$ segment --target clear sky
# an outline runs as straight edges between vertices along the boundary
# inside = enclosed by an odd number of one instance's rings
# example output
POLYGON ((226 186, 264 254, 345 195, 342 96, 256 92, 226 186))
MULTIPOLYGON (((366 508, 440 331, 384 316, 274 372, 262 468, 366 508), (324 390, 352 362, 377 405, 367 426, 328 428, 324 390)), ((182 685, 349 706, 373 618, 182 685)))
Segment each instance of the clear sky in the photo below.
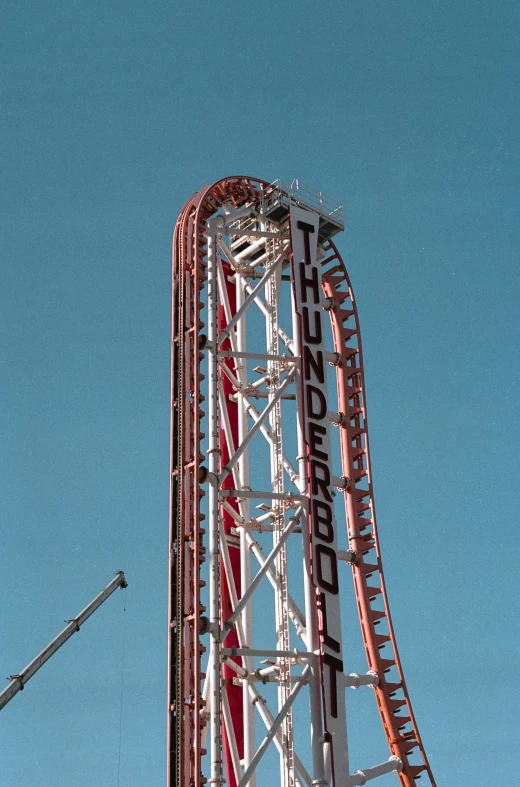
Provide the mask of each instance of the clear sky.
MULTIPOLYGON (((518 763, 518 513, 519 375, 518 368, 519 126, 518 3, 514 0, 337 0, 248 3, 23 0, 2 3, 0 139, 1 181, 0 291, 1 571, 0 597, 1 678, 19 670, 123 567, 128 577, 120 769, 120 787, 157 787, 165 783, 166 628, 167 610, 171 232, 178 213, 191 192, 227 174, 248 174, 267 179, 299 177, 346 203, 347 230, 337 239, 357 295, 364 345, 376 504, 394 624, 414 709, 439 787, 516 787, 518 763)), ((118 787, 123 598, 119 590, 0 714, 0 785, 7 787, 118 787)), ((370 730, 351 733, 358 743, 370 730)))

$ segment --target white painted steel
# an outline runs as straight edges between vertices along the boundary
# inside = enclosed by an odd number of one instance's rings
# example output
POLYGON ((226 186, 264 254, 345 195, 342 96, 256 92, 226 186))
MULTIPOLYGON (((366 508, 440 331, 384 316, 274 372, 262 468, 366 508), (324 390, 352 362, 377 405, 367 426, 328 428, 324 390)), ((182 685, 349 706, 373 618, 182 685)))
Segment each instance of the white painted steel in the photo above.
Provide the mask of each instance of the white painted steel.
POLYGON ((293 206, 290 215, 292 278, 296 312, 298 316, 296 327, 300 345, 296 354, 302 357, 300 389, 302 397, 299 409, 301 416, 300 427, 303 433, 302 456, 309 460, 307 471, 310 475, 309 503, 312 507, 310 526, 302 530, 312 530, 311 547, 313 574, 312 578, 315 608, 319 596, 322 631, 319 646, 322 657, 322 676, 325 729, 329 738, 332 751, 333 775, 334 785, 340 785, 348 768, 347 728, 344 685, 341 679, 343 672, 343 661, 340 604, 337 564, 337 529, 330 486, 333 482, 331 463, 330 422, 327 416, 328 393, 325 360, 328 355, 324 339, 321 276, 321 267, 317 258, 319 215, 293 206), (314 367, 306 358, 321 358, 322 380, 314 367), (317 396, 319 407, 314 404, 317 396))
POLYGON ((296 363, 300 359, 292 356, 289 356, 263 353, 239 352, 227 350, 219 350, 219 357, 240 358, 255 360, 261 360, 270 362, 281 361, 287 363, 296 363))
POLYGON ((273 238, 280 240, 281 239, 288 239, 290 234, 286 233, 282 233, 278 231, 269 231, 255 230, 249 229, 241 231, 239 229, 233 230, 239 236, 243 238, 255 237, 272 239, 273 238))
POLYGON ((293 659, 298 663, 303 663, 307 660, 312 660, 316 658, 316 654, 312 652, 300 651, 296 649, 292 650, 283 651, 276 649, 264 649, 242 648, 230 647, 232 648, 222 648, 222 657, 233 656, 256 656, 264 658, 268 657, 281 658, 285 657, 293 659))
MULTIPOLYGON (((295 627, 296 633, 307 645, 305 622, 305 617, 289 593, 288 596, 288 607, 289 615, 295 627)), ((251 551, 255 556, 261 567, 265 564, 266 558, 258 542, 248 533, 246 539, 251 551)), ((267 571, 267 577, 276 592, 278 584, 278 578, 271 566, 267 571)))
MULTIPOLYGON (((270 400, 268 405, 260 415, 257 421, 251 429, 239 447, 230 458, 223 470, 223 475, 229 472, 239 459, 260 429, 262 424, 265 422, 277 404, 283 393, 292 381, 295 373, 293 369, 288 375, 270 400)), ((278 494, 284 494, 279 489, 273 490, 278 494)))
MULTIPOLYGON (((223 527, 222 520, 219 524, 220 530, 220 541, 222 561, 225 571, 232 605, 235 611, 239 605, 236 587, 231 565, 227 540, 223 527)), ((246 647, 246 641, 241 618, 237 614, 234 619, 234 623, 236 624, 238 640, 241 647, 246 647)), ((221 634, 221 644, 225 638, 225 634, 221 634)))
MULTIPOLYGON (((244 748, 242 762, 244 769, 248 768, 255 751, 255 709, 250 700, 247 682, 242 686, 243 696, 244 748)), ((251 555, 247 541, 247 533, 243 527, 240 531, 240 570, 242 599, 250 587, 252 574, 251 555)), ((237 393, 238 413, 238 425, 239 445, 244 441, 248 431, 248 413, 243 395, 239 389, 237 393)), ((245 646, 253 648, 253 631, 252 604, 249 600, 243 607, 241 615, 242 627, 245 637, 245 646)), ((240 489, 248 488, 250 483, 250 463, 249 450, 245 449, 239 464, 240 489)), ((238 322, 236 331, 238 352, 244 353, 247 348, 247 314, 245 310, 242 317, 238 322)), ((245 285, 243 277, 237 274, 235 278, 236 308, 240 310, 246 298, 245 285)), ((242 389, 246 387, 248 378, 246 361, 243 356, 235 361, 238 380, 242 389)), ((250 520, 250 500, 245 498, 241 501, 241 511, 246 522, 250 520)), ((249 673, 253 671, 253 659, 249 656, 243 656, 244 669, 249 673)), ((256 787, 256 773, 252 773, 249 783, 251 787, 256 787)))
POLYGON ((218 250, 216 240, 219 224, 217 220, 211 218, 208 222, 208 296, 208 412, 209 436, 208 461, 208 478, 209 484, 208 499, 209 573, 210 649, 209 693, 210 715, 210 759, 211 767, 209 783, 218 785, 223 782, 222 753, 222 701, 220 639, 220 539, 219 484, 219 458, 221 453, 219 442, 218 387, 219 379, 217 341, 218 311, 218 250))
MULTIPOLYGON (((345 675, 342 667, 337 673, 337 713, 332 706, 333 681, 324 664, 327 657, 343 660, 339 593, 316 587, 316 568, 319 558, 311 531, 314 492, 310 492, 308 406, 304 393, 304 354, 310 342, 302 333, 302 293, 295 272, 307 253, 304 234, 297 226, 299 220, 311 225, 309 268, 317 270, 320 294, 310 306, 310 317, 323 327, 323 317, 330 304, 321 294, 321 271, 317 251, 318 231, 326 210, 313 212, 291 204, 291 240, 287 243, 287 228, 251 216, 251 210, 208 221, 208 427, 209 655, 203 694, 203 719, 210 721, 203 733, 203 748, 209 728, 210 784, 223 784, 223 722, 230 733, 228 737, 232 772, 239 787, 258 786, 257 769, 272 742, 280 758, 280 787, 355 787, 401 766, 396 760, 349 774, 345 699, 346 687, 375 686, 380 678, 374 673, 345 675), (233 671, 232 687, 242 687, 243 755, 235 738, 230 703, 224 684, 224 664, 233 671), (294 700, 305 685, 311 714, 307 741, 296 742, 292 715, 294 700), (300 609, 290 592, 295 570, 287 555, 297 545, 301 545, 301 569, 295 583, 303 586, 304 610, 300 609), (235 391, 227 397, 238 405, 238 438, 235 442, 222 380, 224 374, 235 391), (253 684, 261 681, 276 685, 277 707, 275 715, 253 684), (221 565, 227 579, 232 611, 224 621, 220 605, 222 590, 221 565), (258 750, 255 745, 255 718, 258 713, 268 731, 258 750), (230 549, 240 547, 240 589, 232 568, 230 549), (260 596, 264 618, 270 617, 270 629, 255 622, 255 602, 260 596), (227 465, 220 467, 222 433, 229 449, 227 465), (292 434, 287 437, 286 406, 294 408, 292 434), (239 646, 225 647, 225 638, 235 627, 239 646), (297 743, 312 763, 312 774, 296 753, 297 743), (218 332, 218 303, 224 310, 227 326, 218 332), (270 586, 274 592, 274 607, 268 607, 264 589, 270 586), (221 513, 226 511, 233 527, 225 534, 221 513), (260 412, 251 401, 267 397, 266 407, 260 412), (233 488, 222 489, 222 482, 232 472, 233 488), (291 251, 291 284, 287 284, 287 260, 291 251), (252 554, 261 566, 253 579, 252 554), (251 501, 261 503, 258 517, 251 510, 251 501), (292 337, 279 322, 292 321, 292 337), (236 305, 232 311, 230 283, 234 286, 236 305), (272 534, 272 546, 267 544, 263 530, 272 534), (259 320, 265 319, 265 330, 258 329, 259 320), (302 648, 295 648, 294 630, 302 648), (228 338, 231 349, 220 346, 228 338), (317 596, 318 589, 326 598, 326 603, 317 596), (299 677, 297 665, 305 667, 299 677)), ((343 414, 325 407, 321 448, 331 459, 330 430, 342 424, 343 414)), ((325 365, 338 363, 338 357, 325 346, 323 335, 314 348, 322 351, 325 365)), ((338 548, 333 518, 329 552, 336 560, 348 554, 338 548)), ((327 484, 345 490, 348 480, 329 471, 327 484)), ((328 406, 326 372, 321 388, 328 406)))
POLYGON ((226 338, 228 338, 233 328, 238 322, 248 307, 255 299, 256 295, 260 293, 267 281, 277 270, 284 258, 284 253, 282 252, 273 264, 268 269, 257 285, 247 297, 218 338, 218 345, 220 346, 226 338))
MULTIPOLYGON (((249 783, 249 777, 250 773, 254 772, 254 768, 258 765, 269 744, 274 738, 278 728, 287 717, 287 715, 304 683, 309 671, 309 666, 304 668, 301 678, 289 694, 286 700, 253 758, 248 769, 244 774, 238 786, 243 787, 249 783)), ((282 753, 286 758, 286 752, 282 753)))
MULTIPOLYGON (((259 420, 260 414, 254 405, 250 401, 246 395, 242 394, 241 396, 243 405, 255 423, 259 420)), ((290 461, 284 453, 283 455, 284 467, 293 483, 296 483, 298 475, 295 469, 290 461)), ((264 423, 261 427, 261 432, 271 447, 273 443, 273 438, 269 427, 264 423)))
MULTIPOLYGON (((268 361, 267 373, 268 379, 267 383, 269 403, 273 405, 269 417, 271 438, 270 447, 272 492, 284 494, 284 475, 281 395, 288 380, 292 379, 296 370, 287 377, 282 385, 283 359, 277 358, 279 350, 278 327, 278 311, 280 298, 281 270, 279 263, 284 258, 286 246, 271 240, 265 243, 267 253, 266 274, 273 272, 266 281, 266 304, 268 312, 266 323, 266 341, 268 353, 274 359, 268 361)), ((284 651, 290 650, 290 637, 288 607, 288 576, 286 539, 297 523, 295 519, 286 527, 285 522, 285 512, 283 506, 275 502, 273 506, 273 547, 276 574, 278 582, 275 594, 275 617, 277 649, 284 651)), ((295 781, 292 707, 288 707, 287 712, 281 723, 283 753, 280 760, 281 787, 294 787, 295 781)), ((278 695, 278 709, 285 707, 291 692, 291 659, 283 658, 278 660, 279 670, 278 695)), ((262 418, 261 414, 255 426, 258 426, 262 418)), ((268 229, 268 225, 261 228, 268 229)))
POLYGON ((221 489, 219 493, 221 497, 235 497, 239 496, 244 498, 259 499, 266 499, 270 498, 274 500, 285 500, 289 504, 293 503, 295 505, 306 500, 305 495, 290 493, 277 493, 268 491, 246 490, 231 489, 221 489))
POLYGON ((240 759, 237 746, 235 734, 232 722, 232 718, 229 705, 229 701, 226 692, 222 691, 222 701, 223 717, 225 722, 227 737, 231 753, 234 773, 236 781, 239 782, 242 773, 240 759))
MULTIPOLYGON (((236 623, 239 616, 258 586, 260 582, 278 556, 283 550, 285 542, 298 523, 300 518, 298 514, 291 518, 289 523, 275 541, 272 551, 267 557, 264 564, 250 584, 247 590, 243 594, 239 603, 233 602, 234 611, 228 620, 224 622, 224 631, 222 637, 223 642, 227 633, 225 630, 230 631, 236 623)), ((289 650, 288 646, 284 648, 285 642, 281 644, 281 649, 289 650)), ((286 607, 289 600, 285 599, 286 607)))
MULTIPOLYGON (((248 690, 261 718, 268 730, 272 727, 275 718, 268 707, 265 698, 263 698, 253 684, 249 682, 248 690)), ((306 769, 295 751, 294 753, 295 765, 301 780, 309 787, 312 785, 312 780, 306 769)), ((278 729, 274 742, 280 754, 282 754, 282 744, 280 731, 278 729)))
POLYGON ((370 671, 363 675, 360 675, 356 673, 352 673, 345 677, 345 685, 353 689, 355 689, 361 686, 366 686, 372 688, 378 685, 379 681, 379 675, 375 672, 370 671))
MULTIPOLYGON (((278 334, 280 338, 289 351, 292 352, 293 341, 282 328, 278 325, 278 334)), ((268 312, 265 304, 259 296, 258 296, 253 300, 261 312, 267 317, 268 312)), ((245 284, 245 290, 248 294, 252 294, 254 288, 249 284, 245 284)))
POLYGON ((402 762, 400 758, 392 755, 389 760, 379 765, 357 771, 346 781, 346 787, 357 787, 366 784, 367 782, 385 774, 393 772, 398 772, 402 770, 402 762))
MULTIPOLYGON (((330 780, 326 778, 325 763, 321 676, 319 664, 311 663, 311 676, 309 688, 310 723, 310 733, 313 773, 313 785, 326 785, 330 780)), ((304 521, 307 526, 302 527, 302 542, 303 548, 302 563, 305 601, 305 611, 307 648, 315 652, 319 651, 319 636, 316 612, 315 589, 311 579, 310 552, 310 539, 308 523, 309 515, 309 502, 307 496, 302 496, 304 513, 304 521)), ((298 368, 296 378, 297 404, 297 425, 299 488, 301 493, 306 492, 308 487, 308 473, 307 450, 304 429, 304 417, 303 384, 301 368, 298 368)), ((296 308, 296 295, 293 283, 291 292, 293 339, 293 350, 296 356, 301 357, 301 342, 299 320, 296 308)))

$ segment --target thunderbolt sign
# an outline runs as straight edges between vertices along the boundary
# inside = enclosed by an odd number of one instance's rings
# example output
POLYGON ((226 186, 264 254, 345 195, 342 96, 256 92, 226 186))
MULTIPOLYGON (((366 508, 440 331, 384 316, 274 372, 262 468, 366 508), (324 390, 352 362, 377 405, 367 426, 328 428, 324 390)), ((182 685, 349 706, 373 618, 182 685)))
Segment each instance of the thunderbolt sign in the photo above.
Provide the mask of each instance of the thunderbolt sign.
POLYGON ((314 586, 319 625, 320 654, 323 694, 325 736, 330 745, 332 777, 334 785, 340 785, 347 770, 347 739, 339 590, 337 556, 337 532, 332 493, 331 453, 326 370, 327 352, 324 343, 321 267, 317 259, 318 229, 319 215, 291 205, 290 214, 293 294, 299 329, 301 395, 303 418, 302 427, 306 446, 308 470, 308 522, 311 551, 311 580, 314 586))

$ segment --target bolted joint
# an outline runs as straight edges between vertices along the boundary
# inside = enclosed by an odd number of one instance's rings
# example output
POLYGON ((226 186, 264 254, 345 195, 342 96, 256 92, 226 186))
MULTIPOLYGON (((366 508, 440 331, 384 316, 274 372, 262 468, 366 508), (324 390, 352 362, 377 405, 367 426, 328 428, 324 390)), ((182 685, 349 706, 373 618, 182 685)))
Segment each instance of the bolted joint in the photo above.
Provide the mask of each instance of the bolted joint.
POLYGON ((199 619, 199 634, 203 635, 209 632, 210 628, 210 622, 207 616, 201 616, 199 619))
POLYGON ((77 620, 78 619, 71 619, 64 621, 69 624, 75 624, 76 629, 76 633, 80 631, 80 626, 77 620))
POLYGON ((328 418, 336 428, 340 426, 344 423, 345 418, 345 414, 342 412, 328 412, 328 418))
POLYGON ((358 556, 357 552, 353 550, 337 550, 337 558, 345 562, 349 565, 352 565, 356 563, 358 556))
POLYGON ((341 354, 337 352, 328 352, 326 353, 325 353, 327 361, 328 361, 329 365, 333 367, 337 367, 340 364, 341 360, 341 354))
POLYGON ((399 757, 392 755, 389 760, 376 766, 356 771, 352 776, 351 784, 356 786, 361 785, 365 785, 369 781, 385 774, 392 772, 399 772, 403 770, 403 762, 399 757))
POLYGON ((216 639, 220 641, 220 630, 218 624, 214 622, 208 621, 205 632, 203 633, 208 633, 212 635, 216 639))
POLYGON ((25 686, 22 675, 18 674, 14 675, 10 675, 8 679, 12 681, 15 680, 19 681, 20 686, 19 690, 23 690, 25 686))
POLYGON ((229 620, 225 620, 223 624, 223 629, 227 632, 231 631, 233 629, 234 625, 234 623, 230 623, 229 620))
POLYGON ((217 234, 221 233, 225 230, 226 222, 225 216, 218 215, 211 218, 206 222, 206 226, 209 234, 217 234))
POLYGON ((352 689, 357 689, 362 686, 373 688, 378 685, 379 681, 378 674, 372 671, 370 671, 363 675, 360 675, 356 673, 352 673, 345 677, 345 686, 349 687, 352 689))

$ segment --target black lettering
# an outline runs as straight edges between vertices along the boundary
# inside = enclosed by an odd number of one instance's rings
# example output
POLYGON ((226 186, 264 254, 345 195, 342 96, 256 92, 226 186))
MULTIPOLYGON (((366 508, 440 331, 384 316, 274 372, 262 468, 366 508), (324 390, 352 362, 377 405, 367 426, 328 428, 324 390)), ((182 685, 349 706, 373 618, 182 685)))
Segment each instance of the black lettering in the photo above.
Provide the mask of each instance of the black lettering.
POLYGON ((328 454, 323 451, 318 449, 317 446, 323 444, 323 440, 320 435, 324 436, 327 435, 327 430, 324 426, 309 420, 308 429, 310 448, 310 453, 314 456, 328 461, 328 454))
POLYGON ((336 553, 331 547, 320 544, 316 545, 315 551, 317 566, 317 584, 323 589, 334 595, 339 594, 339 588, 337 566, 337 558, 336 553), (323 556, 327 557, 330 561, 331 577, 330 581, 324 578, 323 573, 323 567, 322 560, 323 556))
POLYGON ((332 717, 337 718, 338 713, 337 702, 337 672, 343 673, 343 661, 329 654, 325 653, 323 655, 324 664, 330 668, 330 711, 332 717))
POLYGON ((314 533, 315 537, 327 543, 332 543, 334 540, 333 519, 332 510, 328 503, 326 503, 313 499, 312 502, 312 516, 314 533), (325 526, 325 533, 321 529, 321 525, 325 526))
POLYGON ((336 652, 339 653, 341 649, 340 643, 328 634, 327 627, 326 598, 325 593, 319 593, 320 604, 321 608, 322 618, 322 626, 321 635, 323 639, 324 644, 326 645, 336 652))
POLYGON ((314 335, 311 334, 311 331, 309 317, 309 310, 307 307, 303 307, 303 336, 305 341, 310 344, 322 344, 322 330, 321 315, 318 310, 314 311, 314 335))
POLYGON ((329 467, 325 464, 319 461, 311 459, 310 466, 311 485, 312 495, 317 496, 321 490, 323 496, 328 502, 332 502, 332 497, 329 489, 331 480, 329 467), (318 469, 323 472, 323 477, 320 477, 316 474, 318 469))
POLYGON ((306 385, 306 395, 307 417, 318 421, 324 419, 327 413, 327 405, 324 393, 318 388, 311 385, 306 385), (318 406, 316 410, 314 409, 315 399, 316 396, 318 401, 318 406))
POLYGON ((320 304, 320 288, 318 278, 318 267, 312 267, 311 278, 307 278, 305 275, 305 264, 300 262, 300 283, 301 299, 303 303, 307 303, 307 289, 312 289, 313 295, 313 300, 314 304, 320 304))
POLYGON ((309 234, 314 234, 315 231, 313 225, 302 221, 297 221, 297 228, 301 230, 304 234, 304 246, 305 264, 311 264, 310 241, 309 234))
POLYGON ((325 370, 323 356, 323 352, 319 349, 316 354, 316 359, 313 355, 311 350, 308 346, 304 345, 303 349, 304 373, 304 380, 311 380, 311 366, 319 383, 324 384, 325 380, 325 370))

